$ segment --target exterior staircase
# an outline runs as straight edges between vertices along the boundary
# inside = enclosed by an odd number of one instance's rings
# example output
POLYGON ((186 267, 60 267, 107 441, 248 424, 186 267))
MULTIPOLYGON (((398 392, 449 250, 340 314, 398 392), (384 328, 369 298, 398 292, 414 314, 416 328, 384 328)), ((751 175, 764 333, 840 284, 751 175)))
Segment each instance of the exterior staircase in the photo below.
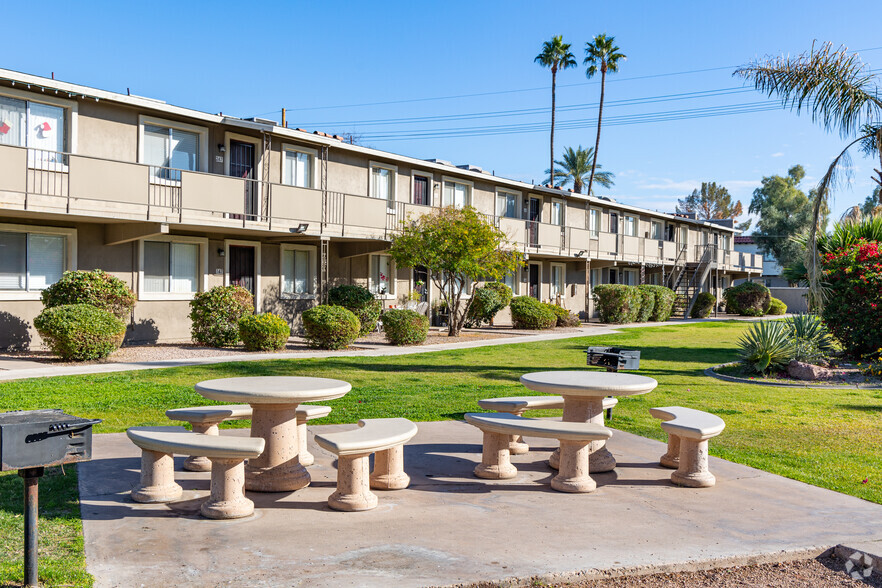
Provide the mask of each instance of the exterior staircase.
POLYGON ((680 251, 666 285, 675 292, 676 296, 672 312, 672 316, 687 318, 712 269, 716 266, 716 248, 714 244, 698 245, 697 262, 685 262, 687 250, 684 246, 680 251))

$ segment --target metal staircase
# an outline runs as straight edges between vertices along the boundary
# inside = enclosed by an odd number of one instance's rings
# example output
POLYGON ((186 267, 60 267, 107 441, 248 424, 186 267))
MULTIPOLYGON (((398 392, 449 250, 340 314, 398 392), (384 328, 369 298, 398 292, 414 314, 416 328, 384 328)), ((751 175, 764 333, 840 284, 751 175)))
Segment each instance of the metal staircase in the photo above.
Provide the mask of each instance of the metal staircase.
POLYGON ((667 286, 675 292, 676 296, 672 316, 680 316, 687 318, 712 269, 716 266, 716 246, 713 244, 697 245, 698 262, 685 262, 687 248, 681 249, 669 279, 667 286))

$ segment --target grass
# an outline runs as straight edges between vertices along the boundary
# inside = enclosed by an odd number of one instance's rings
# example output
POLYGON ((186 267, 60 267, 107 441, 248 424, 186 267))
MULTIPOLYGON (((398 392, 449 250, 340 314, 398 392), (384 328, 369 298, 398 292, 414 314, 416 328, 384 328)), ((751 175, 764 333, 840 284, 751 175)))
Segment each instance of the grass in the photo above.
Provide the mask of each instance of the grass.
MULTIPOLYGON (((0 410, 59 407, 78 415, 105 419, 95 432, 119 432, 132 425, 166 424, 165 409, 207 403, 191 386, 204 379, 252 375, 303 375, 342 378, 354 385, 347 397, 330 402, 335 411, 317 423, 352 423, 361 418, 400 416, 416 421, 455 419, 476 408, 478 398, 531 394, 518 383, 518 376, 531 371, 584 368, 586 345, 616 345, 642 350, 640 373, 658 379, 659 387, 650 394, 621 400, 613 415, 612 427, 660 440, 665 438, 658 422, 647 413, 650 406, 681 405, 716 413, 726 420, 727 429, 709 445, 713 455, 882 504, 882 440, 876 433, 882 411, 882 390, 839 390, 772 387, 726 382, 703 375, 705 367, 735 360, 736 342, 747 325, 734 321, 629 329, 615 335, 376 358, 289 359, 95 375, 17 381, 0 384, 0 410)), ((63 539, 79 533, 78 506, 74 499, 64 502, 56 549, 41 561, 44 579, 82 568, 82 543, 63 539)), ((0 529, 13 539, 20 535, 20 481, 15 491, 0 477, 0 529)), ((15 568, 6 560, 17 556, 14 548, 0 549, 0 582, 15 568)), ((75 496, 75 480, 69 475, 58 480, 75 496)), ((235 422, 228 426, 247 426, 248 422, 235 422)), ((74 582, 59 578, 58 584, 74 582)))

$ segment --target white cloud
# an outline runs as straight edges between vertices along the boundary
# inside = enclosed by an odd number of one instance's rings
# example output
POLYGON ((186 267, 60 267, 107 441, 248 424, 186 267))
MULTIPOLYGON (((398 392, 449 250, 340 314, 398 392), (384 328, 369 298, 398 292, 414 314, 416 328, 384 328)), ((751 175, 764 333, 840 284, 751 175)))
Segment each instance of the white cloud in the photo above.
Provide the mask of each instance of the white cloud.
POLYGON ((785 154, 782 152, 777 152, 772 154, 771 153, 771 157, 775 158, 783 156, 785 154))
POLYGON ((695 180, 674 181, 668 178, 650 178, 650 181, 655 183, 646 183, 642 182, 637 185, 638 189, 665 190, 675 190, 679 192, 688 191, 701 187, 701 181, 695 180))
POLYGON ((720 184, 730 189, 756 188, 761 186, 761 181, 755 180, 729 180, 721 182, 720 184))

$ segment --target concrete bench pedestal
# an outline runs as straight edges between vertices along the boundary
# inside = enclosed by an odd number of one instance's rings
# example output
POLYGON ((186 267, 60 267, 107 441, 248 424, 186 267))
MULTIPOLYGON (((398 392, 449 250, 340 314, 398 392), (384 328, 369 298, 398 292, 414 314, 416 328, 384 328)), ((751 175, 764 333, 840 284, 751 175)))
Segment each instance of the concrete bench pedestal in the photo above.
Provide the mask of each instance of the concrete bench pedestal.
POLYGON ((654 417, 662 420, 661 426, 668 436, 668 450, 660 459, 660 465, 677 470, 671 474, 671 482, 680 486, 696 488, 711 487, 715 485, 715 478, 708 468, 708 449, 709 439, 719 435, 726 425, 723 420, 712 414, 688 408, 674 407, 651 408, 650 413, 654 417))

